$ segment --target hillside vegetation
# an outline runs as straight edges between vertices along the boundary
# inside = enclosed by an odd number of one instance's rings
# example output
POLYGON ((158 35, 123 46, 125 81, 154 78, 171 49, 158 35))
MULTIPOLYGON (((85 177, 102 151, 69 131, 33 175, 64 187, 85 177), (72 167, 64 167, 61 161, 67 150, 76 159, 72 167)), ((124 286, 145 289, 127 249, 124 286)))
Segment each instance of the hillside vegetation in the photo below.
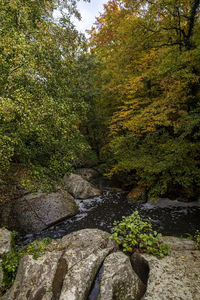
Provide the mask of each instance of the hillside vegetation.
POLYGON ((12 174, 13 167, 20 166, 29 170, 26 176, 40 178, 45 175, 55 178, 60 178, 74 167, 83 166, 89 160, 99 162, 101 171, 109 176, 124 174, 133 176, 132 184, 143 186, 152 199, 177 191, 183 191, 188 198, 196 198, 200 188, 199 156, 200 136, 200 0, 141 0, 115 0, 109 1, 90 32, 90 39, 89 43, 82 34, 78 33, 71 21, 73 15, 80 17, 76 9, 76 1, 24 0, 0 0, 0 67, 1 73, 0 84, 0 173, 2 178, 6 178, 7 174, 12 174), (56 21, 53 17, 53 11, 59 7, 63 17, 56 21))

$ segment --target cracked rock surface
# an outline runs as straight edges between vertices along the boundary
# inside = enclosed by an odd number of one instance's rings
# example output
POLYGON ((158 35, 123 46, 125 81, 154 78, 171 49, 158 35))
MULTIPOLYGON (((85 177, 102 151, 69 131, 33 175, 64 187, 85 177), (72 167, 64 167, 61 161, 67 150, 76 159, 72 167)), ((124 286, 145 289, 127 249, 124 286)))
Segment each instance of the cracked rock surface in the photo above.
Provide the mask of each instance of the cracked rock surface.
POLYGON ((100 292, 98 300, 108 300, 119 299, 128 300, 141 299, 141 296, 144 294, 146 287, 140 279, 133 270, 128 256, 121 252, 117 252, 111 254, 105 259, 101 283, 100 292))
POLYGON ((139 255, 149 264, 149 277, 146 292, 142 299, 145 300, 164 300, 168 299, 185 300, 200 300, 200 251, 196 250, 195 243, 191 240, 173 237, 163 237, 162 239, 164 243, 166 243, 171 246, 171 255, 167 256, 163 259, 159 259, 154 256, 145 254, 139 255))
POLYGON ((67 300, 79 300, 86 299, 98 270, 106 256, 115 249, 115 244, 109 238, 109 234, 100 230, 92 229, 86 229, 71 234, 53 242, 53 250, 46 253, 35 261, 30 255, 25 256, 20 262, 15 282, 11 288, 4 296, 0 297, 1 300, 58 300, 62 299, 67 300))
POLYGON ((103 300, 166 300, 170 299, 183 300, 200 300, 200 251, 195 250, 195 243, 189 240, 171 237, 164 237, 163 241, 171 246, 172 251, 170 256, 160 259, 154 256, 145 254, 134 253, 131 258, 131 262, 128 256, 118 250, 114 242, 109 238, 110 234, 97 229, 85 229, 70 234, 60 239, 53 241, 48 252, 36 260, 32 256, 28 255, 21 259, 14 284, 7 293, 0 297, 0 300, 87 300, 92 289, 99 270, 102 269, 102 273, 100 277, 100 286, 94 299, 103 300))

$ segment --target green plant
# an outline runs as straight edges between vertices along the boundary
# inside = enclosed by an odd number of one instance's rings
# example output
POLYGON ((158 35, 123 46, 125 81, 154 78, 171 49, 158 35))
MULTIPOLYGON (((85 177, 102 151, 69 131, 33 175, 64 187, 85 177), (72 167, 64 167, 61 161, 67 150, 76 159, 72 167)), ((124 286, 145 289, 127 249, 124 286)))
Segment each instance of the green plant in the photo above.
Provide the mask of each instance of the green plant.
MULTIPOLYGON (((3 272, 3 289, 4 291, 8 289, 13 283, 15 279, 20 259, 24 257, 26 255, 32 255, 34 259, 36 259, 44 254, 44 252, 48 250, 49 249, 49 245, 52 240, 50 238, 46 238, 44 239, 39 241, 35 241, 26 245, 27 246, 23 246, 16 250, 15 244, 12 248, 12 251, 4 255, 1 263, 3 272)), ((13 234, 16 235, 16 233, 13 234)))
POLYGON ((196 230, 196 232, 194 236, 194 241, 195 239, 197 249, 200 250, 200 231, 198 230, 196 230))
POLYGON ((114 225, 113 232, 111 238, 114 239, 117 244, 122 247, 123 251, 130 254, 134 252, 148 253, 162 258, 166 255, 170 254, 170 247, 167 245, 162 243, 159 238, 163 236, 152 229, 151 219, 149 218, 144 221, 141 218, 137 210, 133 214, 128 217, 123 217, 121 222, 115 220, 114 225))
POLYGON ((17 236, 18 232, 14 231, 12 231, 11 234, 11 247, 12 251, 16 251, 15 236, 17 236))

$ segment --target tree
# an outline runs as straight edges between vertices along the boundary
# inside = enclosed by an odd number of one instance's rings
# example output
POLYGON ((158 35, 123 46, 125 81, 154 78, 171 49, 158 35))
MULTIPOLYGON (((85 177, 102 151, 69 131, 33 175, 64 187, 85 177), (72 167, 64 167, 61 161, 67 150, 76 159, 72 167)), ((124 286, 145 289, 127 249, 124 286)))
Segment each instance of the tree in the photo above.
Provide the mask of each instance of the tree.
POLYGON ((109 128, 109 148, 114 155, 115 163, 110 171, 110 175, 122 171, 135 172, 141 185, 145 186, 152 198, 164 194, 173 187, 182 187, 186 189, 200 185, 199 169, 199 124, 200 66, 199 62, 200 44, 198 32, 200 27, 199 16, 199 1, 177 1, 173 0, 167 1, 135 1, 127 0, 119 1, 115 0, 108 3, 103 14, 97 19, 97 23, 91 32, 91 42, 94 52, 101 61, 100 73, 101 75, 102 93, 101 101, 105 104, 112 102, 112 111, 106 108, 107 114, 112 119, 109 128))
POLYGON ((1 32, 0 49, 0 67, 1 71, 0 86, 0 162, 0 170, 3 174, 13 162, 27 164, 44 168, 50 173, 56 175, 61 175, 70 169, 73 163, 80 159, 89 147, 80 131, 81 122, 85 119, 88 107, 83 89, 80 84, 81 79, 79 71, 79 57, 87 55, 86 43, 84 37, 77 32, 70 20, 72 12, 78 15, 75 9, 76 1, 58 1, 42 0, 38 1, 22 0, 0 0, 0 28, 1 32), (53 18, 53 10, 58 6, 68 9, 66 13, 62 12, 62 17, 57 24, 53 18))

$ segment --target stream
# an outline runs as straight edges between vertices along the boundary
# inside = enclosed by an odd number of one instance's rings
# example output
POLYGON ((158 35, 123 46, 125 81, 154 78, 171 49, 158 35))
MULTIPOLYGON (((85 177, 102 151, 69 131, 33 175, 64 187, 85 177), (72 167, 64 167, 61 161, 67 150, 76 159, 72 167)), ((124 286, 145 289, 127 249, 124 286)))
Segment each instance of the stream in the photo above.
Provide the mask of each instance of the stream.
POLYGON ((16 241, 17 246, 24 245, 36 239, 40 239, 45 237, 60 238, 72 232, 86 228, 97 228, 111 233, 114 220, 121 220, 122 216, 127 216, 131 214, 136 210, 138 210, 142 218, 150 217, 152 219, 153 229, 165 235, 183 236, 187 236, 195 233, 195 231, 200 229, 200 204, 197 202, 193 202, 187 203, 174 200, 164 199, 160 199, 157 204, 151 202, 134 204, 127 200, 125 195, 116 191, 109 187, 104 187, 101 196, 94 197, 89 199, 82 200, 76 199, 76 201, 80 208, 80 213, 73 217, 60 222, 36 234, 18 234, 16 241))

